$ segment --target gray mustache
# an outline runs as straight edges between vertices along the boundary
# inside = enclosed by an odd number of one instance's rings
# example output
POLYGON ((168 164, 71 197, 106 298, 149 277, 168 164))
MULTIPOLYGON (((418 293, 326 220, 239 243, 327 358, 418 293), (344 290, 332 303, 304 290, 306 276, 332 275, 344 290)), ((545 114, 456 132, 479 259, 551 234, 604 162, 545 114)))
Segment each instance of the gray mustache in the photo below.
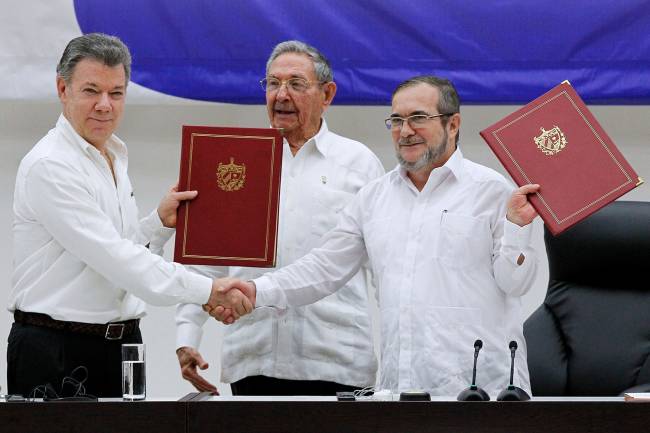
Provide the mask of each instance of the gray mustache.
POLYGON ((410 137, 412 138, 401 138, 398 142, 399 145, 409 145, 420 144, 425 142, 426 141, 421 138, 416 138, 410 137))

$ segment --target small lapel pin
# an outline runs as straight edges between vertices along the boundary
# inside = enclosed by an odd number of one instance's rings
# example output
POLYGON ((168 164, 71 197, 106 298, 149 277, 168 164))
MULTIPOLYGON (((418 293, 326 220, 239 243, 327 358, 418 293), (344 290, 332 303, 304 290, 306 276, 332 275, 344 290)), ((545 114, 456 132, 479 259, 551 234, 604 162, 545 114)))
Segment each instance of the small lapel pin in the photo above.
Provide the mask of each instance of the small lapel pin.
POLYGON ((327 177, 325 176, 321 176, 321 180, 322 184, 326 184, 327 182, 327 177))

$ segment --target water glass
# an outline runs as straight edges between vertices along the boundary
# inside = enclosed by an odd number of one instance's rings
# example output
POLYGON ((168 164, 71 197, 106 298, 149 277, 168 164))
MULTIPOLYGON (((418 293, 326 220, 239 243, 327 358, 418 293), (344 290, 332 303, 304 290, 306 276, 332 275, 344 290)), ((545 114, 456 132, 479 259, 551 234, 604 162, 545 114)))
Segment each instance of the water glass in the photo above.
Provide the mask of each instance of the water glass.
POLYGON ((146 381, 145 358, 145 344, 122 344, 122 381, 123 399, 128 400, 143 400, 146 396, 146 381))

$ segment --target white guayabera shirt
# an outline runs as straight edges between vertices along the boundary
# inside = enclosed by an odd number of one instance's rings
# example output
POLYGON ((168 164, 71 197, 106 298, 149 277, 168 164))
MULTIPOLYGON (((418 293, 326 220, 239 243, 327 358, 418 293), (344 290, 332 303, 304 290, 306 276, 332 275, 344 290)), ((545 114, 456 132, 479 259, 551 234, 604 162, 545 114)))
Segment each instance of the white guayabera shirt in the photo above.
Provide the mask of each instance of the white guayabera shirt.
POLYGON ((107 141, 107 148, 113 158, 114 180, 107 162, 96 148, 79 136, 65 117, 61 114, 56 125, 23 159, 18 169, 14 197, 14 263, 13 286, 8 309, 47 314, 58 320, 92 323, 104 323, 141 317, 145 314, 144 301, 159 305, 172 305, 181 302, 205 303, 209 298, 212 282, 209 278, 195 274, 148 251, 144 245, 157 236, 162 226, 156 210, 140 221, 127 170, 127 150, 125 144, 114 135, 107 141))
MULTIPOLYGON (((354 274, 342 289, 312 305, 280 311, 268 308, 258 309, 226 328, 222 350, 221 381, 231 383, 248 376, 261 375, 284 379, 329 381, 361 387, 374 385, 377 363, 373 348, 371 322, 369 315, 367 272, 363 270, 354 274)), ((283 148, 277 266, 281 267, 292 263, 320 244, 322 235, 335 226, 339 212, 365 184, 385 173, 378 158, 365 145, 330 132, 324 120, 319 131, 293 156, 286 140, 283 148)), ((177 347, 186 346, 198 348, 202 334, 202 326, 209 317, 197 305, 183 305, 177 310, 177 347)), ((194 267, 199 272, 211 276, 229 275, 247 280, 268 272, 270 268, 214 267, 194 267)))
POLYGON ((327 234, 323 245, 292 265, 254 280, 257 286, 257 306, 290 307, 307 304, 330 294, 358 270, 360 264, 368 257, 377 282, 381 325, 381 370, 380 387, 396 391, 423 389, 440 396, 455 396, 471 383, 474 340, 481 339, 484 344, 479 359, 478 384, 494 397, 508 384, 510 360, 509 341, 516 340, 519 345, 514 383, 530 392, 525 342, 523 337, 520 296, 532 286, 537 260, 529 244, 531 226, 521 228, 505 220, 507 202, 513 189, 500 174, 463 158, 460 149, 456 151, 444 166, 434 170, 422 191, 418 191, 401 168, 397 168, 362 189, 355 199, 342 211, 336 228, 327 234), (520 267, 515 263, 521 252, 527 257, 520 267))

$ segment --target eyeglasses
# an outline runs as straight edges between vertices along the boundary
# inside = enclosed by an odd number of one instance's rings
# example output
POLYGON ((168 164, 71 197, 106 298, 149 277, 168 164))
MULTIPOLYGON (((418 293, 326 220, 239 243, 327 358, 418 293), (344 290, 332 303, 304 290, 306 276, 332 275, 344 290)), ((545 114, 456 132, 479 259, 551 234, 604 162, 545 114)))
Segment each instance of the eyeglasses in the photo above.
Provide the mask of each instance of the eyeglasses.
POLYGON ((385 124, 388 130, 400 130, 403 126, 404 121, 407 121, 411 128, 420 128, 426 125, 429 120, 432 119, 446 116, 450 116, 456 113, 446 113, 442 114, 434 114, 436 115, 420 114, 412 115, 405 118, 397 116, 392 116, 385 119, 385 124))
POLYGON ((268 77, 261 80, 260 83, 263 89, 268 93, 274 92, 279 90, 282 86, 286 84, 287 90, 296 93, 302 93, 309 89, 312 85, 317 84, 323 84, 326 82, 314 82, 306 80, 302 78, 296 77, 285 80, 281 80, 272 77, 268 77))

